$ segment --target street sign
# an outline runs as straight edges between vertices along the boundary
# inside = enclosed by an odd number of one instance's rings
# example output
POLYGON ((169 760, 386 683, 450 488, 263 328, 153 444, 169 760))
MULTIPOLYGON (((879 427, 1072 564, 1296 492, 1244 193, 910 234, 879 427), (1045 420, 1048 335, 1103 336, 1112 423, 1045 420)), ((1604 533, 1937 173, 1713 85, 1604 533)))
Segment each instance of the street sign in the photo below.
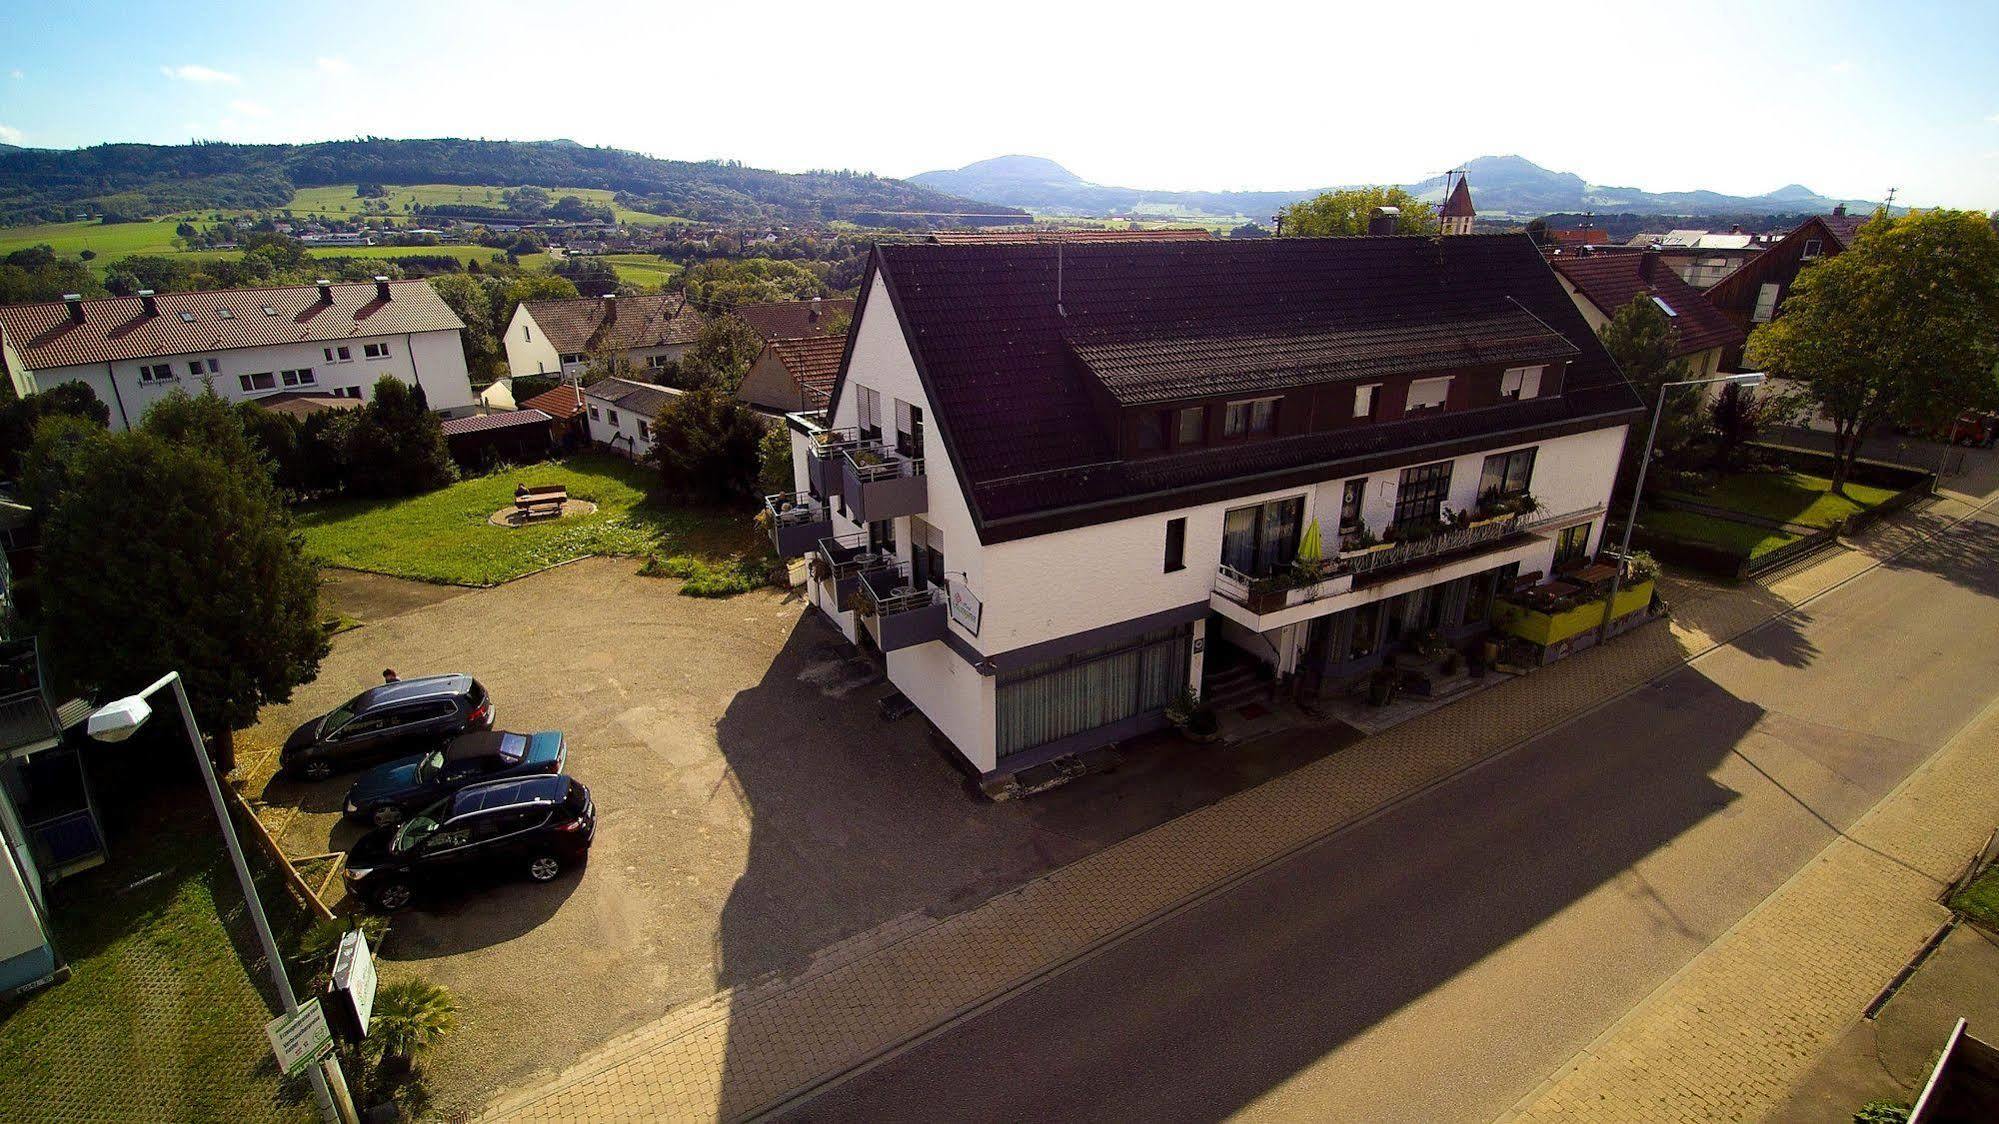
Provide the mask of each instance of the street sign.
POLYGON ((301 1005, 296 1012, 279 1016, 267 1023, 266 1032, 280 1069, 288 1076, 296 1077, 329 1054, 333 1048, 331 1032, 319 1001, 312 999, 301 1005))
POLYGON ((329 994, 332 1007, 330 1018, 339 1027, 342 1037, 351 1042, 366 1038, 378 981, 376 967, 363 933, 357 929, 344 934, 331 971, 329 994))

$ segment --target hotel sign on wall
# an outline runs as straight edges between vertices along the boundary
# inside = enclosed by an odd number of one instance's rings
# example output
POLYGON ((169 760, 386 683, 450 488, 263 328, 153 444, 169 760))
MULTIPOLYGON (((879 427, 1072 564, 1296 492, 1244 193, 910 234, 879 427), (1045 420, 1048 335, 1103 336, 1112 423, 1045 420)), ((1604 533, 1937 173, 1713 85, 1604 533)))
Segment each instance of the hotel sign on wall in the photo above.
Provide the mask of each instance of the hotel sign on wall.
POLYGON ((949 597, 948 602, 950 619, 974 636, 978 636, 982 611, 982 603, 962 581, 953 579, 948 584, 949 597))

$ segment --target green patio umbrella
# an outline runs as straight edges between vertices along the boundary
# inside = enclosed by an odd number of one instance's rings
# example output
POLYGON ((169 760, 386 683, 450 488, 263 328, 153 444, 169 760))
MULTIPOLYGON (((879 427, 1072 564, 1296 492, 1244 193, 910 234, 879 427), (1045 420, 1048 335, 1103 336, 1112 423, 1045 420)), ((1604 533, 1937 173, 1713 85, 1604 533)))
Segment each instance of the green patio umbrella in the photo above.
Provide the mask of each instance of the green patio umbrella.
POLYGON ((1298 548, 1297 561, 1302 567, 1317 567, 1323 560, 1323 550, 1319 522, 1314 518, 1307 526, 1298 548))

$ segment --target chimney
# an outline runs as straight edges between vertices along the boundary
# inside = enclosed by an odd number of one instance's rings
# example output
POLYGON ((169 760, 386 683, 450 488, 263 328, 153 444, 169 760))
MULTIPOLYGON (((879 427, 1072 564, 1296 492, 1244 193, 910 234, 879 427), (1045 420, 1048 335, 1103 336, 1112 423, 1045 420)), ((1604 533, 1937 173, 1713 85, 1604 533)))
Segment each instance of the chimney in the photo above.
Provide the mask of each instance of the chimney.
POLYGON ((67 306, 70 320, 75 323, 82 324, 85 319, 81 295, 76 293, 67 293, 62 298, 67 306))
POLYGON ((333 302, 330 280, 320 279, 315 282, 318 289, 320 303, 331 306, 333 302))
POLYGON ((615 322, 617 315, 616 292, 605 293, 602 298, 603 318, 606 323, 615 322))
POLYGON ((378 275, 373 278, 375 285, 377 299, 386 302, 392 299, 388 276, 378 275))
POLYGON ((810 300, 810 307, 808 313, 808 322, 814 322, 820 317, 822 309, 822 297, 815 295, 810 300))
POLYGON ((1833 209, 1833 215, 1839 217, 1844 217, 1847 213, 1847 209, 1845 203, 1839 203, 1833 209))
POLYGON ((1367 232, 1369 236, 1379 236, 1394 235, 1400 212, 1399 207, 1387 206, 1376 206, 1371 213, 1367 232))
POLYGON ((159 313, 155 291, 150 289, 142 289, 136 294, 141 301, 144 315, 148 317, 156 317, 159 313))
POLYGON ((1734 235, 1738 235, 1742 233, 1742 229, 1740 224, 1733 224, 1729 232, 1734 235))

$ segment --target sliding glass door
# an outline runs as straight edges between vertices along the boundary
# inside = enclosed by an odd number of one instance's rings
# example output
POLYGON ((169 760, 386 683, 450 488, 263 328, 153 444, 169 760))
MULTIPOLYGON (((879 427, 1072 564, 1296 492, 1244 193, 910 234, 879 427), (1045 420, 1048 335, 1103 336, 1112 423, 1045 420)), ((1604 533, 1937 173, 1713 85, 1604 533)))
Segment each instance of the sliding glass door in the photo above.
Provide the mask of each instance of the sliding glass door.
POLYGON ((1263 576, 1294 561, 1301 532, 1303 497, 1292 497, 1255 506, 1229 510, 1225 516, 1222 564, 1252 576, 1263 576))

